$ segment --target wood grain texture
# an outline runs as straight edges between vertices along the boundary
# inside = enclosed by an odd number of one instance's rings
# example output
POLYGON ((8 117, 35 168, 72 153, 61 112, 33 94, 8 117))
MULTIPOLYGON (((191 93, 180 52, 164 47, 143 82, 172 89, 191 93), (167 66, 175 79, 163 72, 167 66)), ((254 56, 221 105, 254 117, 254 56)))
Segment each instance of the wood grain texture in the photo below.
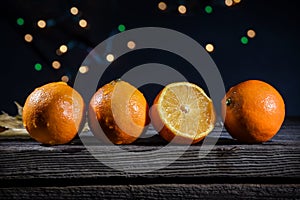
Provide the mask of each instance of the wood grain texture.
POLYGON ((202 184, 154 184, 152 185, 126 185, 84 186, 76 187, 72 186, 62 187, 39 187, 31 188, 33 187, 11 188, 0 188, 1 199, 53 199, 57 200, 62 199, 161 199, 165 200, 174 199, 259 199, 257 200, 266 199, 300 199, 300 189, 298 185, 289 184, 289 185, 252 184, 208 184, 210 185, 202 184))
MULTIPOLYGON (((217 143, 206 157, 199 158, 201 143, 191 146, 173 163, 161 169, 144 173, 142 164, 149 163, 156 165, 163 164, 169 158, 175 156, 183 147, 179 145, 170 146, 168 150, 162 156, 153 152, 164 147, 167 143, 160 138, 153 129, 148 130, 149 138, 140 139, 133 144, 120 146, 123 150, 137 153, 132 158, 121 152, 116 152, 112 146, 101 144, 94 148, 95 154, 105 155, 106 162, 121 161, 115 165, 122 167, 122 161, 129 162, 135 173, 129 173, 112 169, 93 157, 78 138, 68 145, 50 146, 44 146, 28 138, 18 137, 14 138, 8 137, 0 137, 0 197, 9 197, 18 199, 18 195, 23 194, 25 198, 36 197, 51 197, 62 198, 58 194, 65 198, 78 197, 86 198, 97 196, 106 197, 151 198, 150 194, 163 199, 179 197, 186 198, 211 197, 212 199, 225 198, 234 198, 240 195, 246 199, 246 194, 250 193, 249 198, 261 199, 265 197, 275 198, 286 197, 299 199, 300 177, 300 118, 289 118, 282 127, 279 133, 270 141, 262 144, 250 145, 238 143, 229 136, 227 132, 223 131, 217 143), (139 152, 149 152, 149 153, 139 157, 139 152), (131 162, 136 159, 140 162, 131 162)), ((93 139, 92 134, 86 134, 84 137, 93 139)), ((209 137, 216 137, 213 132, 209 137)))

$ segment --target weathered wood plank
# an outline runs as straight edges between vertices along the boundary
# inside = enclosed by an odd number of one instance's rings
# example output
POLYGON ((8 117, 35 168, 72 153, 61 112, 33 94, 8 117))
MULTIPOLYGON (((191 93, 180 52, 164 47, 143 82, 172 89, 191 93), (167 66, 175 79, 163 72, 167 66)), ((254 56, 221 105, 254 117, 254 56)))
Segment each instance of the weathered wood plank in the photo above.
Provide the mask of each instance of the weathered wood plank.
POLYGON ((176 184, 152 184, 148 185, 125 185, 85 186, 49 187, 30 187, 8 188, 0 188, 0 199, 53 199, 57 200, 62 199, 167 199, 236 199, 300 199, 300 189, 299 185, 290 184, 288 185, 253 184, 176 184))
MULTIPOLYGON (((270 145, 245 145, 241 146, 231 145, 217 145, 213 149, 206 157, 199 159, 199 146, 192 146, 175 162, 165 168, 155 171, 147 173, 138 173, 144 169, 133 163, 132 165, 137 173, 132 174, 114 170, 104 165, 93 157, 89 153, 83 146, 75 145, 68 148, 63 148, 62 146, 48 147, 43 147, 38 144, 33 142, 27 146, 22 146, 22 142, 18 143, 17 142, 8 148, 1 146, 0 157, 0 185, 8 184, 9 180, 17 180, 52 179, 63 178, 71 180, 74 179, 97 178, 99 182, 106 181, 105 177, 114 178, 125 178, 146 177, 150 178, 187 177, 205 181, 209 179, 223 181, 223 178, 230 179, 246 179, 242 181, 247 182, 247 178, 251 178, 255 180, 259 183, 267 177, 290 179, 300 178, 300 148, 296 146, 270 145)), ((150 161, 158 165, 165 160, 156 155, 150 155, 142 159, 150 161)), ((176 156, 176 152, 179 147, 173 146, 170 151, 165 153, 164 157, 169 157, 176 156)), ((130 162, 131 158, 119 153, 113 159, 120 161, 126 160, 130 162)), ((108 146, 99 147, 99 153, 114 151, 108 146)), ((143 150, 152 150, 159 149, 159 146, 142 146, 143 150)), ((133 145, 127 148, 132 148, 134 152, 142 147, 133 145)))
MULTIPOLYGON (((117 161, 117 166, 122 167, 121 161, 129 162, 135 173, 130 173, 113 169, 105 165, 93 157, 82 144, 79 139, 74 140, 71 144, 55 146, 44 146, 28 138, 0 138, 0 188, 28 186, 57 186, 58 182, 63 182, 62 186, 83 185, 88 184, 95 185, 113 183, 117 184, 172 183, 188 183, 192 184, 217 183, 299 183, 300 177, 300 120, 296 118, 285 122, 280 132, 270 141, 263 144, 250 145, 240 144, 234 140, 224 131, 217 143, 208 155, 200 159, 199 155, 201 144, 192 145, 181 157, 171 164, 161 169, 145 173, 141 165, 149 162, 159 165, 164 163, 167 159, 177 155, 182 146, 171 146, 168 151, 161 154, 151 153, 154 151, 160 149, 167 144, 150 128, 151 138, 141 139, 131 145, 120 146, 125 150, 133 152, 149 152, 149 154, 141 156, 138 154, 128 158, 125 153, 115 151, 110 145, 100 145, 94 148, 96 154, 116 153, 105 158, 107 162, 117 161), (139 163, 133 162, 133 158, 139 159, 139 163)), ((92 137, 88 133, 85 137, 92 137)), ((210 137, 214 137, 213 133, 210 137)))

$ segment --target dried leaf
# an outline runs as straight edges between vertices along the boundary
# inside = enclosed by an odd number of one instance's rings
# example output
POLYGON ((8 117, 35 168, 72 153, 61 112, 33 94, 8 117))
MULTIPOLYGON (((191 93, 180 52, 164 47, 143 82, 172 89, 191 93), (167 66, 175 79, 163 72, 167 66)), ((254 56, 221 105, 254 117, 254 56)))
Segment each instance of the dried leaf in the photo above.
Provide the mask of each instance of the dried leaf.
POLYGON ((89 132, 90 130, 90 129, 87 122, 86 122, 82 130, 82 132, 89 132))
POLYGON ((30 137, 26 129, 24 128, 22 129, 8 129, 0 133, 0 135, 1 137, 6 136, 23 136, 30 137))
POLYGON ((6 130, 8 129, 4 127, 2 127, 0 126, 0 133, 6 130))
POLYGON ((22 120, 22 116, 16 115, 18 116, 11 116, 4 112, 2 112, 2 114, 0 116, 0 126, 5 128, 10 129, 16 128, 19 129, 24 128, 23 125, 22 120))
POLYGON ((22 117, 23 108, 20 104, 15 101, 14 102, 17 107, 18 111, 18 116, 21 116, 22 117))
POLYGON ((10 115, 2 111, 2 113, 0 116, 0 135, 3 136, 20 136, 28 135, 28 133, 24 127, 22 121, 22 111, 23 109, 21 105, 16 102, 14 102, 16 105, 18 109, 18 115, 14 116, 10 116, 10 115))

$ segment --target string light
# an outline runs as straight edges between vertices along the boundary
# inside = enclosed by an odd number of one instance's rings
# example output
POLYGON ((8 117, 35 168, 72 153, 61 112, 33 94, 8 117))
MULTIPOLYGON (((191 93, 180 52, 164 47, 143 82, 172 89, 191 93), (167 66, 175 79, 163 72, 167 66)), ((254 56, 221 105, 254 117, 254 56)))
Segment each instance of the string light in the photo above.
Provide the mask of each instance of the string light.
POLYGON ((34 67, 36 71, 41 71, 42 69, 42 65, 40 63, 36 63, 34 67))
POLYGON ((69 77, 65 75, 61 77, 61 81, 66 82, 70 81, 69 80, 69 77))
POLYGON ((52 63, 52 67, 55 69, 59 69, 61 66, 60 62, 58 61, 53 61, 52 63))
POLYGON ((127 43, 127 47, 130 49, 134 49, 136 45, 134 41, 130 41, 127 43))
POLYGON ((83 28, 86 28, 87 26, 87 21, 83 19, 82 18, 79 22, 79 26, 83 28))
MULTIPOLYGON (((77 7, 72 7, 68 10, 72 15, 76 16, 78 23, 80 27, 85 28, 89 26, 87 20, 83 19, 77 19, 82 16, 77 7)), ((42 29, 46 27, 50 27, 56 25, 56 19, 40 20, 36 22, 38 27, 42 29)), ((248 29, 246 35, 240 38, 240 42, 246 46, 249 42, 250 38, 254 38, 256 36, 256 32, 252 29, 248 29)), ((66 45, 61 45, 56 51, 56 55, 61 55, 65 53, 70 49, 72 49, 71 43, 67 43, 66 45)), ((226 6, 230 7, 235 5, 241 2, 241 0, 223 0, 226 6)), ((168 5, 162 1, 157 4, 159 10, 164 11, 168 9, 173 6, 168 5)), ((181 14, 186 14, 189 7, 187 7, 184 5, 178 5, 178 12, 181 14)), ((78 70, 81 74, 86 74, 89 70, 89 66, 80 66, 78 70)), ((205 5, 204 10, 208 15, 214 11, 212 5, 205 5)), ((61 69, 61 63, 55 59, 52 63, 53 69, 61 69)), ((128 41, 126 46, 130 49, 135 49, 137 44, 133 41, 128 41)), ((205 48, 207 52, 214 52, 214 44, 206 44, 205 48)), ((29 43, 33 41, 33 35, 29 34, 24 35, 24 40, 29 43)), ((109 62, 114 62, 115 58, 113 54, 107 54, 105 59, 109 62)), ((25 22, 23 18, 20 17, 16 19, 17 26, 23 26, 25 22)), ((43 71, 43 66, 39 63, 34 64, 34 69, 37 71, 43 71)), ((125 24, 119 24, 117 28, 121 32, 126 30, 125 24)), ((65 75, 61 77, 61 80, 65 82, 69 82, 69 76, 65 75)), ((125 46, 126 43, 122 45, 125 46)), ((176 6, 175 9, 176 11, 176 6)))
POLYGON ((163 11, 167 9, 167 4, 165 2, 161 2, 158 4, 158 8, 163 11))
POLYGON ((61 45, 59 49, 60 52, 62 53, 66 53, 68 49, 69 48, 65 45, 61 45))
POLYGON ((180 5, 178 8, 179 13, 184 14, 185 14, 187 10, 185 6, 184 5, 180 5))
POLYGON ((73 15, 77 15, 79 11, 78 11, 77 7, 73 7, 70 9, 70 13, 73 15))
POLYGON ((87 66, 82 66, 79 68, 79 72, 83 74, 87 73, 89 71, 89 67, 87 66))
POLYGON ((31 34, 26 34, 24 37, 25 41, 28 42, 32 42, 33 38, 31 34))
POLYGON ((125 31, 126 28, 125 25, 121 24, 118 26, 118 30, 121 32, 125 31))
POLYGON ((248 38, 244 36, 241 38, 241 43, 243 44, 247 44, 248 42, 248 38))
POLYGON ((255 31, 251 29, 247 31, 247 36, 250 38, 254 38, 256 35, 255 31))
POLYGON ((38 27, 41 28, 45 28, 47 24, 46 23, 44 20, 39 20, 37 23, 38 27))
POLYGON ((110 62, 114 61, 114 55, 113 54, 109 54, 106 56, 106 60, 109 62, 110 62))
POLYGON ((22 18, 18 18, 17 21, 16 21, 19 26, 25 25, 24 24, 24 19, 22 18))
POLYGON ((233 5, 233 1, 231 0, 225 0, 225 5, 230 7, 231 6, 233 5))
POLYGON ((214 46, 211 44, 207 44, 206 47, 205 47, 208 52, 213 52, 214 50, 214 46))
POLYGON ((208 6, 205 7, 205 12, 209 14, 212 13, 213 10, 212 7, 208 5, 208 6))

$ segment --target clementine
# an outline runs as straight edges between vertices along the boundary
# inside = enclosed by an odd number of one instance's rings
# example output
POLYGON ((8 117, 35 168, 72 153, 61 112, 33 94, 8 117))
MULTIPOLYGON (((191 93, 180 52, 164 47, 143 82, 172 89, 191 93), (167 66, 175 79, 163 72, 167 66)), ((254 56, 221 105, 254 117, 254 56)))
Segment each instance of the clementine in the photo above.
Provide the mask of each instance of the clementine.
POLYGON ((27 98, 23 110, 23 124, 32 138, 44 144, 54 145, 59 144, 64 144, 70 142, 77 134, 82 126, 85 117, 84 110, 84 102, 80 94, 64 82, 56 82, 47 84, 35 89, 27 98))
POLYGON ((225 127, 231 136, 241 142, 248 143, 259 143, 268 141, 278 132, 284 120, 285 114, 285 106, 283 98, 277 90, 272 86, 265 82, 257 80, 248 80, 230 88, 226 95, 222 101, 222 113, 225 127))
POLYGON ((135 141, 143 132, 149 120, 148 115, 148 105, 146 100, 142 93, 136 88, 127 82, 120 80, 115 80, 101 87, 93 96, 90 101, 88 118, 89 124, 93 134, 104 141, 108 142, 108 138, 113 144, 129 144, 135 141))

